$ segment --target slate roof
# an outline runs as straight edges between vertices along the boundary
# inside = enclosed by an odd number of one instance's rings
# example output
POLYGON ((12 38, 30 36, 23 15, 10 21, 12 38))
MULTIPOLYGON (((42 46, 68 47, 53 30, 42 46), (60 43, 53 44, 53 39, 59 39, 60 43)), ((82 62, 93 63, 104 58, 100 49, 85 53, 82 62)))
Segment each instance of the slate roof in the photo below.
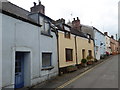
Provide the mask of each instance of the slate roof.
POLYGON ((27 21, 33 23, 31 24, 36 24, 37 25, 38 24, 37 21, 34 20, 27 15, 31 14, 32 13, 28 11, 10 2, 2 2, 2 13, 6 13, 17 18, 18 19, 23 19, 27 21))
MULTIPOLYGON (((65 25, 69 27, 70 29, 70 33, 75 35, 78 36, 85 38, 87 38, 87 35, 84 33, 73 28, 70 28, 72 27, 66 24, 62 24, 60 25, 65 25)), ((62 26, 58 25, 56 25, 58 28, 58 30, 66 32, 64 31, 67 31, 63 29, 62 26)))
POLYGON ((104 34, 96 28, 94 26, 93 29, 94 29, 100 33, 105 36, 105 34, 104 34))
POLYGON ((72 27, 71 32, 72 34, 82 37, 87 38, 87 34, 86 36, 83 32, 73 29, 72 27))

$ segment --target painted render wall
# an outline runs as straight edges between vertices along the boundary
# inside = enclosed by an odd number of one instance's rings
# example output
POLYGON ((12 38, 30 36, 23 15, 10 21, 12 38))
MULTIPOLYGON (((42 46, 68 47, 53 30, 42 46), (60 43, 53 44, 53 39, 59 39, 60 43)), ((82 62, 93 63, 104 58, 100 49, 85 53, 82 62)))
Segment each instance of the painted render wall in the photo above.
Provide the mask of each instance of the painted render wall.
POLYGON ((41 34, 41 30, 43 33, 44 29, 43 26, 44 28, 44 22, 45 18, 44 20, 43 17, 39 15, 39 21, 42 26, 40 29, 40 32, 38 34, 40 35, 39 40, 40 40, 39 45, 40 45, 39 50, 40 48, 39 54, 40 52, 40 59, 39 57, 40 61, 39 64, 40 62, 40 76, 38 76, 35 78, 33 79, 32 84, 33 86, 35 82, 38 82, 46 80, 51 78, 52 77, 56 76, 57 74, 58 76, 58 63, 57 48, 57 38, 55 33, 51 31, 50 30, 52 37, 44 35, 41 34), (52 58, 51 62, 53 67, 55 67, 51 70, 41 70, 45 68, 42 67, 42 52, 52 53, 52 58), (36 78, 39 77, 40 77, 40 79, 36 78))
POLYGON ((98 31, 96 30, 94 30, 95 38, 94 36, 95 46, 95 51, 96 59, 99 60, 100 60, 100 56, 104 55, 105 53, 105 48, 106 50, 105 45, 105 36, 98 31), (98 48, 99 49, 96 49, 96 45, 98 48), (100 44, 103 43, 103 45, 100 44))
POLYGON ((3 30, 2 28, 3 36, 3 50, 2 55, 3 53, 2 57, 3 55, 2 64, 3 65, 2 72, 2 87, 14 87, 15 79, 14 81, 15 77, 15 49, 16 51, 19 47, 19 50, 25 50, 29 49, 31 53, 30 68, 31 68, 30 71, 30 83, 29 87, 31 85, 31 81, 35 78, 37 78, 41 77, 40 72, 40 64, 39 59, 40 61, 39 56, 40 56, 39 53, 39 33, 40 27, 35 26, 13 18, 5 15, 3 15, 3 20, 2 24, 3 30))
POLYGON ((105 40, 106 42, 105 43, 106 47, 106 51, 110 53, 111 53, 110 44, 110 38, 107 36, 105 36, 105 40))
POLYGON ((42 35, 41 34, 41 28, 37 26, 21 21, 6 15, 3 15, 3 20, 2 24, 3 30, 2 28, 3 36, 3 50, 2 55, 3 53, 2 66, 3 64, 2 69, 2 87, 9 88, 14 87, 15 75, 15 51, 30 51, 30 61, 26 61, 27 66, 30 68, 28 72, 24 72, 27 74, 25 74, 28 79, 26 79, 25 84, 26 84, 25 87, 34 85, 43 81, 50 78, 51 77, 56 76, 58 73, 57 53, 57 41, 56 36, 54 32, 51 32, 51 35, 54 37, 50 37, 42 35), (55 67, 51 70, 47 70, 43 71, 42 64, 42 52, 52 52, 52 66, 55 67), (29 66, 28 64, 27 62, 29 62, 29 66))
POLYGON ((111 52, 113 54, 117 54, 118 52, 118 42, 114 39, 110 38, 110 40, 111 52))
POLYGON ((2 14, 0 14, 0 90, 2 89, 2 14))
POLYGON ((85 56, 86 58, 88 54, 88 50, 91 50, 92 51, 92 55, 94 58, 94 43, 92 39, 90 44, 89 42, 88 44, 88 39, 82 37, 78 37, 78 35, 76 39, 77 43, 77 56, 78 64, 80 64, 82 59, 83 59, 82 56, 82 49, 85 49, 85 56))
POLYGON ((64 32, 60 31, 59 30, 58 36, 59 34, 59 60, 60 68, 65 67, 72 65, 75 65, 76 64, 76 60, 75 47, 75 36, 71 34, 71 38, 69 39, 64 37, 64 32), (73 49, 73 61, 66 62, 66 58, 65 54, 66 56, 65 52, 65 48, 68 48, 73 49))

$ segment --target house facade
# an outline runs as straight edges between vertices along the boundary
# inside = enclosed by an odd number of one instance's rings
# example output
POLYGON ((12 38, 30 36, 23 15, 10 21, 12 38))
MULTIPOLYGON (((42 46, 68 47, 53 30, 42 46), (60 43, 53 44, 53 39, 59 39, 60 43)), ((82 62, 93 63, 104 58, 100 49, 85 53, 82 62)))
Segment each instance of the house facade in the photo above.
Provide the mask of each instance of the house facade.
POLYGON ((114 55, 118 53, 118 45, 119 45, 118 41, 115 40, 113 34, 110 39, 111 52, 111 54, 113 54, 114 55))
POLYGON ((105 39, 105 35, 97 29, 94 27, 93 26, 94 34, 95 47, 95 51, 96 59, 99 60, 101 59, 99 58, 104 58, 105 53, 106 55, 106 50, 105 39))
POLYGON ((0 62, 2 62, 2 68, 0 68, 0 72, 2 72, 2 76, 0 76, 0 80, 3 82, 0 82, 0 88, 15 88, 28 87, 34 85, 57 75, 58 73, 57 53, 57 41, 56 34, 53 29, 49 27, 50 25, 51 19, 46 16, 42 14, 39 14, 39 18, 43 18, 50 24, 44 24, 45 22, 41 19, 39 20, 35 13, 34 17, 33 19, 31 16, 31 13, 33 16, 33 12, 29 12, 21 8, 20 8, 13 4, 9 2, 7 2, 3 4, 2 12, 0 14, 2 17, 0 24, 2 27, 2 38, 0 38, 0 42, 2 42, 2 48, 0 47, 1 52, 3 52, 0 55, 2 58, 1 60, 0 58, 0 62), (37 18, 36 21, 34 18, 37 18), (44 30, 43 28, 44 26, 44 30), (49 36, 48 34, 49 32, 49 36))
POLYGON ((93 38, 94 42, 94 50, 95 58, 98 60, 100 60, 100 58, 103 58, 106 53, 106 49, 105 51, 106 47, 105 48, 106 44, 105 35, 97 29, 95 27, 84 25, 81 26, 81 31, 92 36, 90 37, 93 38))
POLYGON ((91 56, 94 58, 92 60, 93 62, 95 57, 94 52, 94 40, 87 38, 79 36, 76 36, 76 40, 77 50, 77 64, 81 64, 81 60, 83 59, 87 59, 87 56, 91 56))
POLYGON ((104 32, 105 38, 106 51, 107 54, 111 54, 111 50, 110 43, 110 37, 108 36, 108 32, 104 32))
POLYGON ((56 21, 56 25, 58 28, 58 47, 59 51, 58 49, 59 53, 59 67, 60 73, 63 72, 63 73, 66 72, 68 66, 74 65, 75 67, 76 63, 76 55, 75 40, 75 35, 73 34, 71 34, 71 27, 66 24, 65 25, 65 21, 62 17, 62 19, 60 19, 56 21))
POLYGON ((81 64, 81 60, 84 59, 86 59, 88 55, 89 55, 93 56, 94 59, 94 41, 95 40, 93 40, 85 35, 83 35, 85 34, 81 32, 74 28, 73 28, 70 26, 66 24, 65 25, 65 21, 64 19, 60 19, 55 22, 57 22, 56 26, 58 27, 58 37, 59 53, 59 65, 60 71, 65 72, 63 71, 67 71, 65 69, 70 66, 80 65, 81 64))

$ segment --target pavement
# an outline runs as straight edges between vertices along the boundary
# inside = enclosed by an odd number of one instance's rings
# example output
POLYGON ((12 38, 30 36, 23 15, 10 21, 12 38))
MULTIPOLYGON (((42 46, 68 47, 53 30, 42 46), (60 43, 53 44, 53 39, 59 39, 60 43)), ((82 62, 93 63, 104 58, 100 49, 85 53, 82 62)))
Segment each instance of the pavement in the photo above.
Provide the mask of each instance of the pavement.
POLYGON ((96 62, 92 65, 86 66, 88 67, 81 68, 76 71, 70 73, 64 74, 60 76, 56 76, 56 77, 51 79, 38 84, 28 89, 30 90, 34 88, 42 88, 40 89, 49 88, 57 88, 67 82, 76 77, 89 70, 99 64, 105 61, 110 59, 111 58, 115 56, 109 56, 104 59, 102 59, 97 62, 96 62))

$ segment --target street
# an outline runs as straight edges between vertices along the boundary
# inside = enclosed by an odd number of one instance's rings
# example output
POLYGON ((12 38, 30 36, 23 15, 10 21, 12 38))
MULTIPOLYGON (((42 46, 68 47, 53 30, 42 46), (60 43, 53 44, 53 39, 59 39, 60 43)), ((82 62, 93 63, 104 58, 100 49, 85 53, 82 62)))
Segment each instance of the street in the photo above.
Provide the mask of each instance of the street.
POLYGON ((70 81, 69 81, 64 84, 58 87, 67 88, 118 88, 118 55, 116 56, 114 56, 110 58, 104 62, 98 65, 88 72, 81 76, 77 79, 70 81))

